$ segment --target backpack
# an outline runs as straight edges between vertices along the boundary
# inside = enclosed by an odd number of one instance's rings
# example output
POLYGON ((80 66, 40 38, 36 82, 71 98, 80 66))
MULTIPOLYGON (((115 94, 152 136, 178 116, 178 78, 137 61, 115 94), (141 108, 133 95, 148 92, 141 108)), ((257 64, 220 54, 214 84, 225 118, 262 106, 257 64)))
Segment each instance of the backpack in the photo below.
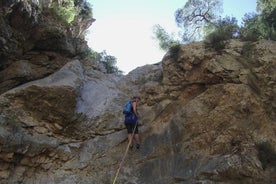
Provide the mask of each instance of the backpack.
POLYGON ((129 114, 131 112, 132 106, 132 101, 127 101, 125 105, 123 110, 123 114, 129 114))

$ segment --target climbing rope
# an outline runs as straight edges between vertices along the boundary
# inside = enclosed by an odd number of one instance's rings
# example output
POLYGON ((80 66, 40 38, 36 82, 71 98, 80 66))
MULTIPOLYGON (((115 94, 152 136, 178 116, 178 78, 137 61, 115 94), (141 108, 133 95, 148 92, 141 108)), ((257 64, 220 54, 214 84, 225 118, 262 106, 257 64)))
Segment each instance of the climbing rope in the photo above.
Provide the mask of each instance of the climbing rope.
POLYGON ((128 152, 133 139, 134 134, 136 127, 138 123, 137 122, 133 130, 131 137, 131 142, 130 140, 125 151, 124 156, 123 156, 121 161, 119 165, 119 167, 116 173, 114 180, 112 184, 115 184, 116 181, 120 171, 123 165, 125 159, 128 152))

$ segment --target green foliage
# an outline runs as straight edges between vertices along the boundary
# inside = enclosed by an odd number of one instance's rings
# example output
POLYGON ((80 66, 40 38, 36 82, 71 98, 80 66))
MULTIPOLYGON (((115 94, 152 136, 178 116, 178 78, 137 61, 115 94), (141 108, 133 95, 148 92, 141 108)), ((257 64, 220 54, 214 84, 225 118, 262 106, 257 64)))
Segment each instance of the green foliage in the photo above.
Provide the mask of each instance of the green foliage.
POLYGON ((272 4, 272 2, 276 2, 276 0, 272 1, 269 1, 268 5, 263 10, 261 15, 260 15, 262 22, 264 25, 265 29, 264 34, 264 38, 269 39, 276 40, 276 3, 274 4, 272 4))
POLYGON ((276 161, 276 153, 272 146, 269 142, 264 142, 257 144, 258 156, 258 157, 262 164, 263 169, 265 169, 269 166, 273 166, 274 165, 275 167, 276 161))
POLYGON ((248 41, 256 41, 262 39, 267 39, 276 40, 276 0, 258 0, 257 3, 257 9, 260 13, 259 15, 255 14, 246 14, 243 20, 243 25, 241 28, 241 39, 248 41))
POLYGON ((85 51, 79 54, 79 56, 83 59, 87 58, 91 60, 93 62, 97 63, 101 63, 104 67, 105 68, 107 73, 111 73, 122 74, 123 72, 121 70, 120 71, 116 65, 117 64, 117 60, 116 57, 109 55, 104 51, 99 53, 95 51, 90 48, 85 51))
POLYGON ((107 73, 111 73, 122 74, 122 70, 121 72, 116 65, 117 61, 116 57, 109 55, 107 55, 106 51, 104 51, 100 53, 100 61, 104 66, 107 71, 107 73))
POLYGON ((155 39, 159 41, 159 46, 162 50, 167 51, 172 47, 176 45, 179 45, 180 43, 180 42, 174 39, 173 36, 171 36, 166 32, 164 28, 159 25, 155 25, 154 28, 155 39))
POLYGON ((74 6, 74 0, 62 0, 61 2, 59 1, 54 1, 52 5, 52 7, 55 13, 63 20, 68 23, 71 23, 74 19, 77 14, 78 16, 79 10, 78 8, 74 6))
POLYGON ((171 52, 173 54, 178 54, 181 48, 181 45, 179 44, 175 44, 177 45, 173 45, 173 46, 169 48, 169 52, 171 52))
POLYGON ((173 46, 169 48, 169 52, 176 63, 177 60, 179 55, 179 53, 180 49, 181 51, 181 45, 179 44, 175 44, 177 45, 173 45, 173 46))
POLYGON ((218 20, 214 26, 215 26, 215 30, 208 35, 206 36, 205 41, 206 46, 209 47, 213 48, 216 50, 220 50, 225 48, 226 41, 233 38, 237 37, 239 29, 236 18, 232 17, 233 18, 227 17, 224 18, 219 20, 218 20))
POLYGON ((218 13, 220 13, 222 9, 222 1, 220 0, 188 0, 187 2, 182 9, 178 9, 175 13, 175 20, 178 26, 182 28, 184 31, 183 40, 186 41, 190 41, 197 40, 201 39, 204 34, 204 30, 211 24, 212 24, 216 21, 218 17, 218 13))
POLYGON ((240 38, 245 41, 256 41, 262 38, 262 30, 264 29, 262 24, 260 20, 258 15, 256 14, 245 14, 244 18, 243 19, 243 26, 241 26, 240 31, 240 38))
POLYGON ((163 50, 167 51, 171 48, 180 44, 201 40, 207 32, 211 32, 214 28, 213 24, 215 23, 218 18, 218 14, 222 9, 222 0, 188 0, 185 5, 181 8, 176 10, 175 15, 175 20, 178 26, 179 30, 177 39, 174 35, 170 35, 159 25, 155 25, 154 30, 155 37, 159 42, 159 47, 163 50))
POLYGON ((77 54, 83 59, 88 58, 95 62, 100 60, 101 58, 100 54, 99 53, 95 51, 90 48, 86 50, 81 53, 77 54))
POLYGON ((85 0, 74 0, 74 2, 75 6, 80 7, 80 13, 78 14, 83 15, 85 15, 92 18, 93 16, 92 9, 92 5, 88 2, 85 0))
POLYGON ((273 11, 274 8, 275 10, 276 4, 276 0, 257 0, 257 10, 260 12, 267 14, 269 14, 269 12, 273 11))
POLYGON ((92 17, 92 9, 90 4, 85 0, 62 0, 58 1, 55 1, 53 2, 51 7, 58 17, 65 22, 69 24, 79 15, 86 15, 90 17, 92 17))
POLYGON ((168 50, 175 45, 201 40, 204 36, 206 46, 214 48, 218 50, 225 48, 226 41, 233 38, 240 38, 244 41, 256 41, 263 39, 276 40, 276 0, 257 0, 257 9, 260 13, 259 14, 253 13, 249 14, 249 13, 244 16, 242 26, 238 26, 235 18, 226 17, 222 19, 218 17, 222 7, 222 0, 188 0, 182 8, 176 10, 175 15, 175 20, 182 34, 180 39, 175 39, 170 35, 159 25, 155 26, 154 33, 159 43, 160 48, 167 51, 168 50))

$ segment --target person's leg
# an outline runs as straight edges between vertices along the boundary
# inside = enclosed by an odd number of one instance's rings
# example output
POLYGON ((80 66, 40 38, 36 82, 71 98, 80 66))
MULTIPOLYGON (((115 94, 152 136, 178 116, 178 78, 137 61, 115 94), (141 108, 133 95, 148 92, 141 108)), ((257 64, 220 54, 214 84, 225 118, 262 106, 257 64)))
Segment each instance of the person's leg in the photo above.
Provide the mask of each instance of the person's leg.
POLYGON ((138 130, 138 126, 136 126, 136 128, 134 132, 135 134, 134 133, 134 137, 136 144, 136 148, 139 149, 140 147, 140 138, 138 130))
POLYGON ((127 131, 128 135, 128 141, 130 145, 130 147, 133 147, 133 139, 132 135, 133 129, 131 125, 132 124, 126 124, 127 131))
POLYGON ((131 145, 133 144, 132 141, 132 134, 128 134, 128 140, 131 145))
POLYGON ((134 135, 134 137, 136 144, 139 144, 140 146, 140 137, 138 133, 134 135))

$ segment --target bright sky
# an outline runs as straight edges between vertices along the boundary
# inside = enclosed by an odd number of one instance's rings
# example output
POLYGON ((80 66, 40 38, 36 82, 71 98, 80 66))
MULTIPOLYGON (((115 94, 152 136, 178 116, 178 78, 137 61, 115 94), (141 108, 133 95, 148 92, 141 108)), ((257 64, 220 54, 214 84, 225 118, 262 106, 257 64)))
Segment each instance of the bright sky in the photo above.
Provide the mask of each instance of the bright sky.
MULTIPOLYGON (((159 49, 157 41, 153 39, 153 25, 160 24, 169 33, 176 32, 177 28, 174 19, 174 13, 178 8, 182 8, 185 4, 186 0, 117 0, 87 0, 92 3, 93 11, 93 16, 96 20, 90 28, 86 38, 90 47, 95 51, 99 52, 106 50, 107 54, 117 57, 117 67, 126 74, 136 68, 143 65, 156 63, 161 61, 165 53, 165 52, 159 49)), ((236 17, 241 24, 241 19, 245 13, 253 12, 256 8, 256 0, 224 0, 223 5, 224 12, 223 16, 227 15, 236 17)))

